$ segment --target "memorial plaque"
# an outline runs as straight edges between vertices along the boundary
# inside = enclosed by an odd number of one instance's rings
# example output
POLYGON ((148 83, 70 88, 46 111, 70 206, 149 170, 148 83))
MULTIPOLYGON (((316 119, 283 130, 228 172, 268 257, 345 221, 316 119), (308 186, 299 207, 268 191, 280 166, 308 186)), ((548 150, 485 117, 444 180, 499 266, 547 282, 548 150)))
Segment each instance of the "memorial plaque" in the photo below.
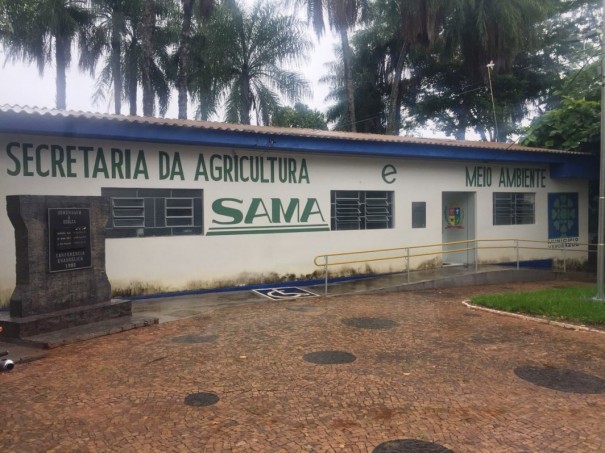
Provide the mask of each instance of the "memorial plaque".
POLYGON ((91 248, 90 219, 89 208, 48 208, 49 250, 49 272, 67 271, 87 268, 91 268, 91 248))

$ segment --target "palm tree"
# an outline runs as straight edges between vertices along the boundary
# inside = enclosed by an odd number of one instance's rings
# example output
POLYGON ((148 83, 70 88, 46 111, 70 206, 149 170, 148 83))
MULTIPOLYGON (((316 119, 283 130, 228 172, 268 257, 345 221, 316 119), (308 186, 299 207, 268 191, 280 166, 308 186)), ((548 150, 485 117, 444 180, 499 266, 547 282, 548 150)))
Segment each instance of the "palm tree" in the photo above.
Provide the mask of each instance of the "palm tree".
POLYGON ((1 37, 10 33, 11 29, 10 23, 8 18, 6 6, 7 4, 7 0, 0 0, 0 40, 1 37))
POLYGON ((174 13, 171 8, 175 5, 172 1, 165 0, 143 0, 142 17, 140 30, 141 42, 139 66, 143 91, 143 116, 154 116, 156 97, 160 102, 160 114, 164 115, 167 107, 167 103, 169 99, 168 74, 171 70, 168 49, 175 41, 170 28, 167 23, 169 16, 174 13))
POLYGON ((535 44, 538 30, 536 25, 548 17, 548 13, 553 7, 556 0, 511 0, 504 2, 496 0, 484 0, 480 2, 473 0, 462 0, 453 8, 450 21, 445 29, 444 38, 451 53, 460 52, 467 72, 477 80, 483 80, 485 76, 485 64, 494 61, 495 72, 500 73, 510 72, 514 58, 521 51, 530 48, 535 44))
MULTIPOLYGON (((247 15, 238 8, 220 8, 209 24, 207 42, 203 58, 212 77, 194 75, 196 97, 210 103, 216 103, 222 94, 226 94, 226 113, 228 122, 251 124, 250 112, 255 110, 257 124, 269 124, 271 115, 278 106, 280 94, 290 101, 296 101, 309 93, 308 84, 298 73, 283 68, 284 65, 299 63, 304 57, 311 44, 305 37, 303 24, 294 17, 279 15, 274 5, 256 3, 247 15)), ((203 110, 211 111, 216 107, 210 104, 203 110)))
POLYGON ((389 61, 390 71, 393 75, 391 83, 391 88, 388 105, 387 124, 387 134, 398 135, 401 121, 400 117, 401 101, 400 91, 402 82, 402 76, 405 63, 409 56, 410 49, 414 46, 418 45, 426 47, 432 45, 439 35, 445 17, 444 10, 449 2, 441 2, 433 0, 406 0, 391 2, 390 6, 394 8, 394 16, 397 21, 397 33, 390 49, 389 61))
POLYGON ((200 23, 209 18, 215 7, 215 0, 181 0, 182 16, 179 42, 179 46, 177 51, 178 69, 176 83, 178 94, 178 115, 179 119, 187 119, 188 87, 190 67, 190 61, 192 33, 192 22, 194 9, 197 5, 197 16, 200 23))
POLYGON ((367 0, 298 0, 302 3, 306 4, 308 18, 312 23, 317 36, 321 37, 325 29, 324 12, 327 14, 330 27, 339 33, 341 41, 342 55, 350 128, 352 132, 356 132, 355 92, 352 75, 351 62, 351 49, 349 44, 348 31, 354 27, 365 14, 367 7, 367 0))
POLYGON ((43 73, 47 63, 54 59, 56 70, 56 109, 66 109, 66 69, 70 66, 72 45, 77 37, 82 45, 90 33, 94 17, 90 10, 86 8, 86 0, 22 0, 5 2, 5 17, 8 22, 8 30, 0 36, 7 51, 9 58, 31 62, 35 61, 41 74, 43 73))
POLYGON ((88 47, 81 49, 80 68, 89 70, 94 75, 97 62, 103 55, 108 54, 107 62, 103 69, 94 98, 104 97, 103 91, 113 84, 114 110, 116 114, 121 114, 121 104, 124 92, 123 85, 123 64, 124 46, 131 14, 139 12, 140 6, 138 0, 91 0, 92 10, 97 18, 92 36, 88 41, 88 47))
POLYGON ((143 7, 142 34, 142 74, 143 96, 143 116, 153 116, 154 110, 154 105, 153 88, 151 78, 153 59, 153 50, 154 34, 156 26, 156 7, 155 0, 144 0, 143 7))
MULTIPOLYGON (((373 40, 377 37, 370 31, 361 30, 353 36, 355 52, 352 57, 352 70, 355 80, 356 115, 357 121, 356 128, 357 132, 366 133, 385 134, 385 119, 386 108, 385 99, 385 84, 383 71, 375 70, 383 67, 382 61, 383 53, 375 50, 373 40)), ((334 130, 343 131, 350 130, 348 106, 341 53, 341 49, 335 46, 334 52, 336 56, 335 60, 325 65, 329 73, 320 79, 320 83, 328 85, 330 91, 325 100, 333 102, 327 110, 326 117, 331 124, 334 130)))
MULTIPOLYGON (((457 59, 461 62, 463 74, 472 86, 487 82, 487 71, 486 66, 490 61, 494 61, 494 88, 500 88, 495 92, 503 94, 496 108, 503 120, 511 124, 516 120, 520 120, 525 114, 523 106, 515 108, 506 98, 514 91, 512 86, 515 60, 521 55, 536 50, 539 39, 540 24, 555 11, 556 0, 511 0, 504 2, 496 0, 484 0, 480 2, 472 0, 459 0, 453 9, 443 36, 446 45, 445 49, 450 58, 457 59)), ((504 141, 511 130, 502 127, 498 138, 492 135, 493 139, 504 141)), ((487 130, 493 130, 493 123, 487 130)))
MULTIPOLYGON (((113 91, 113 96, 116 114, 121 114, 121 99, 127 99, 129 104, 129 115, 137 115, 138 88, 142 83, 143 78, 142 21, 142 0, 92 0, 94 9, 99 18, 88 46, 82 51, 80 66, 94 74, 98 59, 105 58, 104 64, 98 75, 93 101, 104 100, 107 92, 113 91)), ((174 31, 169 27, 154 27, 151 46, 150 76, 151 84, 151 109, 153 113, 156 99, 159 103, 160 114, 164 115, 167 109, 170 95, 170 88, 166 73, 170 71, 170 63, 168 50, 174 43, 174 31)), ((167 13, 164 7, 159 10, 163 18, 167 13)))

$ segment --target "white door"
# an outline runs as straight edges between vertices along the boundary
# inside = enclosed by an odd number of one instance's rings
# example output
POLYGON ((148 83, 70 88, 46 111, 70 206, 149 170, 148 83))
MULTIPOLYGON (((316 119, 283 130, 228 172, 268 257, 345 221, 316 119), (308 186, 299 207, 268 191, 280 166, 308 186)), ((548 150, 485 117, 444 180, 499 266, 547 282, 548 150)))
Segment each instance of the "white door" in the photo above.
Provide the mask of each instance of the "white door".
POLYGON ((474 245, 475 233, 475 192, 442 192, 442 223, 443 263, 445 265, 468 265, 474 263, 475 255, 474 245), (445 244, 445 243, 457 242, 453 244, 445 244))

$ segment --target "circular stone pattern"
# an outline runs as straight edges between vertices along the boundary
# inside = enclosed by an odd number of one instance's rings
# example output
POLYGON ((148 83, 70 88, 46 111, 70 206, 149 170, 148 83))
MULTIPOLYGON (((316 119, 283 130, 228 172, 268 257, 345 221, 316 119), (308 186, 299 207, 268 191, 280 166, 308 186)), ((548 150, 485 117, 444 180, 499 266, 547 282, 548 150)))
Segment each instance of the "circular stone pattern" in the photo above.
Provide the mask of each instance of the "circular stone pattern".
POLYGON ((402 439, 398 440, 390 440, 379 445, 371 453, 403 453, 407 452, 412 453, 449 453, 453 451, 441 445, 423 440, 411 439, 402 439))
POLYGON ((213 405, 219 401, 219 397, 215 394, 210 392, 201 392, 197 393, 188 394, 184 401, 186 405, 197 407, 203 407, 213 405))
POLYGON ((303 356, 304 360, 311 363, 323 365, 336 364, 342 364, 351 363, 356 360, 356 356, 350 353, 343 351, 318 351, 316 352, 309 353, 303 356))
POLYGON ((187 335, 172 337, 172 341, 177 343, 194 344, 215 342, 219 335, 205 335, 189 334, 187 335))
POLYGON ((381 444, 374 448, 373 453, 448 453, 452 453, 453 451, 438 444, 431 442, 413 439, 405 439, 401 440, 388 441, 381 444))
POLYGON ((399 324, 391 319, 385 318, 361 317, 356 318, 347 318, 342 320, 342 323, 348 326, 357 328, 370 329, 390 329, 399 326, 399 324))
POLYGON ((523 366, 515 369, 514 371, 517 376, 535 385, 559 391, 571 393, 594 394, 605 393, 605 380, 598 377, 574 370, 545 367, 531 366, 523 366))

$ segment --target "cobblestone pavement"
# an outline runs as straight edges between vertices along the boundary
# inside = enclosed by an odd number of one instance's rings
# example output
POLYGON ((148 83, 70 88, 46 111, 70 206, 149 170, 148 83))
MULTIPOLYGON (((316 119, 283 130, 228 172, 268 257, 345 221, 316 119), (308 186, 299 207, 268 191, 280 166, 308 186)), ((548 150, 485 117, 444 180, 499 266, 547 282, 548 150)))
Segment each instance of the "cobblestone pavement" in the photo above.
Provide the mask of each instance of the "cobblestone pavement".
POLYGON ((460 302, 473 294, 562 285, 556 282, 383 294, 316 298, 290 302, 263 302, 218 310, 201 316, 104 337, 55 349, 45 359, 18 366, 12 373, 0 373, 0 452, 76 451, 127 452, 155 451, 318 452, 429 451, 433 450, 389 450, 387 441, 401 440, 390 445, 442 446, 441 451, 470 452, 605 452, 605 334, 580 332, 464 308, 460 302), (313 364, 302 359, 307 353, 344 350, 357 358, 346 364, 313 364), (214 405, 208 395, 192 395, 201 392, 215 393, 219 399, 214 405))

